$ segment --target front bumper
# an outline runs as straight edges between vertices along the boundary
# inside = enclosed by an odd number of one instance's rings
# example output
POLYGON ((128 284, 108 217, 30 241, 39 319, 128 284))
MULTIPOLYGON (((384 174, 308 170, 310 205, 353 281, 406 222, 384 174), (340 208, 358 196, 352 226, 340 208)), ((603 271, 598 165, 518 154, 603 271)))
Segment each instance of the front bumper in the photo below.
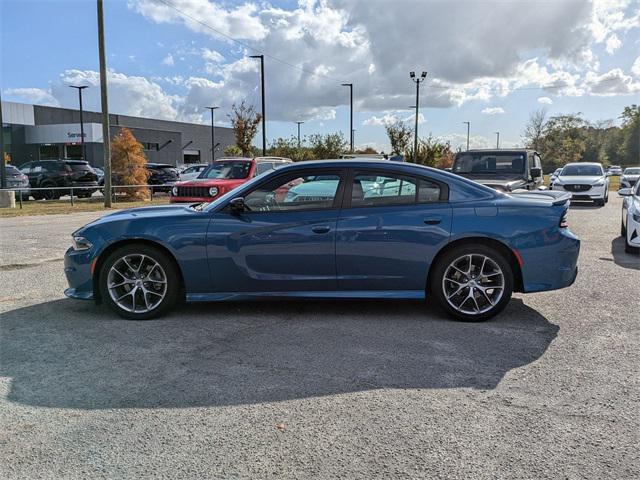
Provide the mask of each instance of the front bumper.
POLYGON ((91 249, 83 251, 77 251, 70 247, 65 254, 64 261, 64 270, 69 287, 63 293, 68 297, 78 299, 89 300, 94 297, 94 289, 91 269, 92 269, 93 254, 91 249))
POLYGON ((554 184, 552 190, 557 191, 562 191, 566 192, 571 193, 572 199, 577 200, 600 200, 605 198, 607 193, 607 185, 597 186, 590 186, 589 190, 581 191, 574 191, 570 189, 566 189, 563 185, 554 184))

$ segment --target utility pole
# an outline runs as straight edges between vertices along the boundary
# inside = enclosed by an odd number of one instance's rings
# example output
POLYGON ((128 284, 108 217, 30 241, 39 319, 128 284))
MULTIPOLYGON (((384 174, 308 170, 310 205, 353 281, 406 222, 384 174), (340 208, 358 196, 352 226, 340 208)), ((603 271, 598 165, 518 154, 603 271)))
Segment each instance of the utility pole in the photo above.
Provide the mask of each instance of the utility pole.
POLYGON ((496 135, 496 149, 497 149, 501 148, 499 146, 500 132, 494 132, 496 135))
POLYGON ((101 102, 102 116, 103 145, 104 149, 104 175, 105 197, 104 204, 106 208, 110 208, 112 197, 111 183, 112 178, 111 171, 110 143, 109 120, 107 85, 107 74, 105 49, 104 26, 103 0, 97 0, 98 38, 99 51, 100 73, 101 102))
POLYGON ((422 82, 426 79, 427 74, 426 70, 422 72, 420 78, 416 77, 415 71, 410 71, 410 77, 416 84, 416 93, 415 116, 414 141, 414 150, 413 157, 414 163, 417 163, 418 147, 418 130, 419 108, 419 87, 422 82))
POLYGON ((467 125, 467 135, 466 148, 467 152, 469 150, 470 142, 470 122, 468 121, 461 122, 467 125))
POLYGON ((4 155, 4 132, 3 127, 2 106, 1 97, 0 99, 0 168, 0 189, 5 189, 7 184, 6 181, 6 169, 4 155))
POLYGON ((300 133, 301 129, 300 125, 304 123, 303 121, 298 121, 294 123, 298 124, 297 125, 297 137, 298 149, 302 148, 301 147, 301 138, 300 133))
POLYGON ((215 161, 215 142, 214 121, 214 111, 220 107, 205 107, 211 111, 211 135, 212 157, 212 162, 215 161))
POLYGON ((82 160, 86 160, 85 146, 84 141, 84 130, 83 113, 82 90, 89 87, 85 86, 70 86, 70 88, 74 88, 78 90, 79 98, 80 127, 81 144, 82 160))
POLYGON ((253 55, 249 58, 260 58, 261 78, 261 88, 262 126, 262 156, 266 156, 266 124, 265 101, 265 86, 264 63, 264 55, 253 55))
POLYGON ((350 153, 353 153, 354 149, 353 128, 353 83, 343 83, 342 86, 346 86, 349 87, 350 91, 350 125, 349 129, 350 135, 350 153))

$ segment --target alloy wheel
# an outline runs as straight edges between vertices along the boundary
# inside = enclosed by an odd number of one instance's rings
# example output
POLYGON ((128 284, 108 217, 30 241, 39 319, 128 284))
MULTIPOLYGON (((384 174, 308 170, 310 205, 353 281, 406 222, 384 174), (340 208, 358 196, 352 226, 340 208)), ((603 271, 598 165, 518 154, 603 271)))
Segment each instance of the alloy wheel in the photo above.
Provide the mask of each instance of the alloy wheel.
POLYGON ((128 254, 117 259, 110 268, 107 279, 107 285, 110 296, 114 303, 127 312, 140 313, 149 312, 158 307, 165 297, 167 292, 167 276, 161 265, 150 256, 142 254, 128 254))
POLYGON ((442 286, 445 298, 449 305, 457 311, 469 315, 477 315, 485 313, 497 305, 503 295, 505 287, 505 278, 500 266, 491 258, 482 254, 466 254, 456 259, 446 268, 442 282, 442 286))

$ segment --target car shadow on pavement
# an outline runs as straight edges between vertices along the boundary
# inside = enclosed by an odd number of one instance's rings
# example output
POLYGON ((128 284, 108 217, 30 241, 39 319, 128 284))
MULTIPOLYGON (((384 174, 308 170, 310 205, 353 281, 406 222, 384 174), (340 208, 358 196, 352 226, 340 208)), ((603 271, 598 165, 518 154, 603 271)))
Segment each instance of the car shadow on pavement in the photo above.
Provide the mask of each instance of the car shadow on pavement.
POLYGON ((625 252, 625 238, 620 236, 613 239, 611 245, 611 251, 615 264, 624 268, 640 270, 640 255, 630 254, 625 252))
POLYGON ((597 205, 594 203, 590 201, 583 201, 571 200, 570 205, 570 209, 581 210, 595 210, 604 208, 604 206, 597 205))
POLYGON ((13 310, 0 315, 0 375, 11 378, 9 401, 46 407, 88 409, 214 406, 253 404, 386 388, 417 389, 455 388, 494 389, 508 371, 536 361, 544 354, 560 329, 516 298, 499 317, 484 323, 453 322, 422 302, 374 301, 287 301, 186 305, 164 319, 142 322, 122 321, 104 307, 97 307, 89 302, 59 300, 13 310))

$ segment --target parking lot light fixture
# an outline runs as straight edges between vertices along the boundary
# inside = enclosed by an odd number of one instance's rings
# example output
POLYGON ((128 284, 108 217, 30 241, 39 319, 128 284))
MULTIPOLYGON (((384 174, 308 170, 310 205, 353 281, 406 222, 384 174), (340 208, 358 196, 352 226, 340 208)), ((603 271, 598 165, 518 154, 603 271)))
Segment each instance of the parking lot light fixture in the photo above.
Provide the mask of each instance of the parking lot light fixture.
POLYGON ((354 149, 353 132, 353 83, 343 83, 342 86, 345 86, 350 88, 350 125, 349 129, 350 135, 350 153, 353 153, 354 149))
POLYGON ((215 140, 214 119, 214 111, 220 107, 214 106, 210 107, 205 107, 210 110, 211 114, 211 136, 212 162, 215 161, 215 149, 216 145, 215 140))
POLYGON ((74 88, 78 90, 79 98, 79 103, 80 125, 81 151, 82 159, 85 160, 85 156, 84 133, 83 111, 82 90, 89 87, 87 86, 76 86, 70 85, 69 88, 74 88))
POLYGON ((417 162, 418 140, 418 130, 419 108, 419 91, 420 83, 424 82, 427 76, 427 72, 424 70, 418 78, 413 70, 410 73, 410 77, 416 85, 416 92, 415 115, 414 140, 414 147, 413 160, 415 164, 417 162))
POLYGON ((467 136, 466 145, 466 149, 468 152, 470 145, 470 122, 468 121, 461 122, 467 125, 467 136))
POLYGON ((494 132, 496 136, 496 149, 499 149, 500 132, 496 131, 497 132, 494 132))
POLYGON ((301 124, 305 123, 303 122, 305 121, 298 121, 294 122, 297 124, 297 141, 298 149, 302 148, 301 147, 301 124))
POLYGON ((251 55, 250 58, 260 59, 261 79, 261 104, 262 126, 262 155, 266 157, 266 124, 265 101, 265 83, 264 60, 264 55, 251 55))

